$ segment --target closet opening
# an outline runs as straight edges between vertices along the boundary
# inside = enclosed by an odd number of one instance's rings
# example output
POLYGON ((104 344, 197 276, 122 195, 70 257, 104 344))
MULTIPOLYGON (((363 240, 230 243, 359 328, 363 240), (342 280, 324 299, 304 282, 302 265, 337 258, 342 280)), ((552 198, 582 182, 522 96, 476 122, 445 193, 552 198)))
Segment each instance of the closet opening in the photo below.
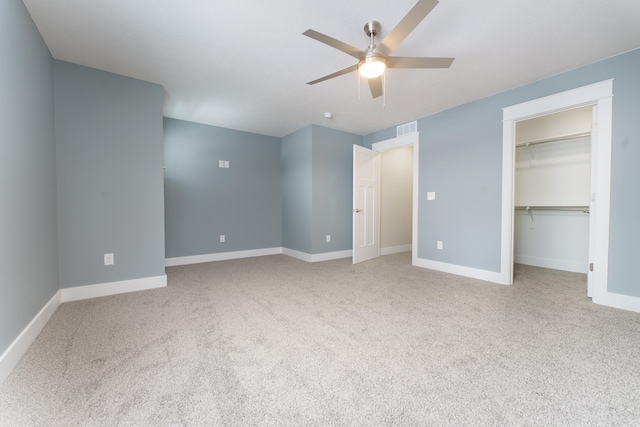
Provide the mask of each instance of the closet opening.
POLYGON ((594 148, 592 137, 594 106, 587 106, 515 122, 515 136, 513 248, 513 263, 584 274, 585 292, 591 297, 588 277, 593 222, 590 217, 591 197, 594 180, 593 172, 594 148))
POLYGON ((610 205, 613 101, 613 80, 610 79, 503 108, 503 145, 501 263, 498 283, 509 285, 513 284, 514 250, 514 229, 515 205, 514 200, 515 150, 515 136, 517 123, 544 116, 588 106, 592 107, 591 152, 591 191, 589 203, 589 255, 587 279, 587 295, 591 296, 594 303, 625 309, 637 310, 637 299, 608 291, 610 205))

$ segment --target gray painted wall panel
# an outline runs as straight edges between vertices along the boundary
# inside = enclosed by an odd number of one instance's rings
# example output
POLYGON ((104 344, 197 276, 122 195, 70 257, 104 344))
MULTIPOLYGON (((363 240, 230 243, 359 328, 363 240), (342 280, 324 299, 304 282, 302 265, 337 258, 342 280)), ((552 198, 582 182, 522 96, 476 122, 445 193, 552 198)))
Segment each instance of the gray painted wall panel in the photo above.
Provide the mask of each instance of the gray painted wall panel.
POLYGON ((312 253, 312 190, 313 186, 312 177, 312 126, 308 126, 283 138, 281 142, 283 203, 282 208, 282 247, 306 253, 312 253))
MULTIPOLYGON (((636 224, 636 213, 640 207, 640 191, 637 190, 640 176, 637 160, 640 156, 640 122, 637 118, 640 109, 640 49, 511 90, 437 114, 419 119, 418 124, 420 135, 418 257, 498 272, 500 259, 500 228, 502 132, 502 108, 613 78, 614 82, 613 113, 609 291, 640 297, 640 283, 632 267, 640 256, 640 228, 636 224), (426 202, 426 191, 436 191, 436 201, 426 202), (435 251, 435 240, 444 240, 445 251, 435 251)), ((396 127, 365 136, 366 145, 389 138, 396 127)))
POLYGON ((64 288, 164 275, 164 234, 162 100, 162 86, 55 60, 54 67, 59 245, 60 286, 64 288), (115 266, 103 266, 104 253, 114 253, 115 266))
POLYGON ((166 258, 277 247, 282 246, 282 205, 280 139, 272 137, 172 119, 164 118, 165 196, 166 258), (228 169, 218 167, 220 160, 230 161, 228 169), (226 242, 220 243, 220 235, 225 235, 226 242))
POLYGON ((502 155, 501 128, 493 129, 483 124, 497 120, 501 124, 502 111, 484 107, 476 102, 435 116, 429 116, 418 121, 420 136, 418 223, 418 257, 498 272, 500 265, 501 169, 502 155), (425 194, 430 191, 436 191, 436 200, 427 202, 425 194), (436 240, 443 240, 444 250, 436 250, 436 240), (464 124, 459 121, 461 116, 465 118, 464 124))
POLYGON ((0 353, 1 355, 58 290, 57 230, 56 211, 53 70, 53 60, 22 2, 13 0, 0 2, 0 98, 0 196, 0 353))
POLYGON ((397 129, 394 125, 394 127, 387 128, 362 137, 363 141, 363 146, 367 148, 371 149, 373 143, 383 141, 389 139, 395 138, 397 134, 397 129))
POLYGON ((310 125, 282 139, 283 195, 283 247, 309 254, 318 254, 352 249, 352 180, 353 144, 362 145, 361 136, 314 125, 310 125), (326 243, 326 234, 332 235, 332 242, 326 243))
POLYGON ((353 145, 362 145, 362 136, 313 125, 312 130, 313 146, 312 150, 313 162, 313 201, 312 214, 313 218, 312 233, 312 254, 348 250, 352 248, 352 211, 353 189, 353 145), (326 234, 331 234, 331 243, 326 243, 326 234))
POLYGON ((615 57, 603 63, 593 64, 593 73, 599 76, 609 75, 614 78, 612 149, 611 204, 610 229, 609 275, 609 291, 626 295, 640 296, 640 280, 634 267, 640 258, 640 227, 638 223, 638 212, 640 212, 640 77, 640 49, 626 55, 615 57))

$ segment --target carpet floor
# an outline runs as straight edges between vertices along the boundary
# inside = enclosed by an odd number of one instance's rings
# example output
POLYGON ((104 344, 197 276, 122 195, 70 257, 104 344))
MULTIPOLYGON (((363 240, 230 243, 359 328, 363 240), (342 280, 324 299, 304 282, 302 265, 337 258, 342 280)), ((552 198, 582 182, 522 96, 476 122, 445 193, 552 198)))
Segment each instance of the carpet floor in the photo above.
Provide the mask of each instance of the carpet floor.
POLYGON ((406 252, 355 265, 347 259, 310 264, 281 255, 167 268, 168 287, 62 304, 0 389, 0 426, 204 425, 223 426, 285 426, 602 425, 640 425, 640 314, 595 305, 586 296, 586 275, 517 265, 514 286, 502 286, 411 266, 410 255, 406 252))

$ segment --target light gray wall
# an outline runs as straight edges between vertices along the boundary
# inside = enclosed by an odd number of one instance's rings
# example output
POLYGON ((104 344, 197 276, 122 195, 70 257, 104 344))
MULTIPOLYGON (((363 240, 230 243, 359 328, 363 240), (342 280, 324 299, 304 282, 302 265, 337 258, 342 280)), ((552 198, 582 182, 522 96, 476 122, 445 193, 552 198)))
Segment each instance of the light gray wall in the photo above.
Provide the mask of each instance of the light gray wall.
POLYGON ((312 125, 312 140, 313 198, 311 211, 313 217, 311 254, 348 250, 352 248, 352 210, 353 188, 353 145, 362 145, 362 136, 314 125, 312 125), (326 234, 331 234, 331 243, 326 243, 326 234))
POLYGON ((163 88, 158 85, 55 60, 54 69, 58 211, 60 286, 64 288, 164 275, 163 153, 162 108, 163 88), (104 253, 115 253, 115 266, 103 266, 104 253))
POLYGON ((640 256, 640 229, 637 220, 640 209, 640 168, 638 163, 640 158, 640 77, 640 49, 588 67, 590 80, 603 80, 609 76, 614 78, 612 149, 611 204, 609 268, 609 291, 627 295, 640 296, 640 281, 635 266, 640 256))
MULTIPOLYGON (((609 290, 613 292, 640 297, 640 283, 632 267, 640 256, 640 229, 637 225, 637 213, 640 208, 640 193, 637 189, 640 178, 638 163, 640 156, 640 78, 640 49, 627 53, 417 120, 420 133, 418 239, 418 257, 492 271, 500 271, 500 251, 502 132, 502 108, 608 79, 614 78, 613 125, 609 290), (426 191, 436 191, 436 201, 426 202, 426 191), (445 251, 435 250, 435 240, 444 240, 445 251)), ((395 136, 394 127, 364 137, 366 145, 395 136)))
POLYGON ((280 139, 272 137, 179 120, 164 118, 165 195, 166 258, 276 247, 282 247, 282 205, 280 139), (229 161, 229 169, 219 167, 219 160, 229 161), (220 235, 225 235, 226 243, 220 243, 220 235))
POLYGON ((395 138, 397 135, 397 129, 395 126, 389 128, 383 129, 374 133, 363 136, 363 146, 367 148, 371 149, 373 143, 378 142, 389 139, 395 138))
POLYGON ((312 126, 307 126, 281 139, 282 176, 282 247, 306 253, 312 253, 312 193, 313 189, 312 172, 312 126))
POLYGON ((283 195, 283 247, 309 254, 318 254, 352 249, 352 192, 353 144, 362 145, 362 136, 314 125, 310 125, 289 135, 282 139, 283 195), (331 242, 326 242, 326 234, 331 234, 331 242))
POLYGON ((418 129, 420 133, 419 165, 418 236, 418 257, 457 265, 499 272, 500 264, 502 130, 485 125, 494 122, 501 126, 503 110, 477 102, 418 120, 418 129), (426 201, 426 192, 436 192, 436 201, 426 201), (436 250, 437 240, 443 241, 445 250, 436 250))
POLYGON ((14 340, 58 290, 57 231, 56 214, 55 159, 53 86, 53 59, 21 1, 0 1, 0 110, 0 236, 0 354, 4 352, 14 340))

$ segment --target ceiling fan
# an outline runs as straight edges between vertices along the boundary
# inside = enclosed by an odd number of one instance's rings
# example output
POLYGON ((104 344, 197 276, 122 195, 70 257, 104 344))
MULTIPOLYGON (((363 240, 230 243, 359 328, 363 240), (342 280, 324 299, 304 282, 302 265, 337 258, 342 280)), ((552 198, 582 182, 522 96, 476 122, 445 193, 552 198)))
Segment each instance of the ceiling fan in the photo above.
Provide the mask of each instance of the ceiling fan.
POLYGON ((365 24, 364 31, 370 39, 370 44, 366 50, 361 50, 353 46, 311 29, 306 31, 302 34, 337 49, 357 59, 359 63, 307 83, 313 85, 353 71, 358 70, 361 76, 367 78, 373 99, 383 95, 382 82, 382 76, 387 68, 449 68, 455 58, 417 57, 395 57, 390 55, 401 43, 433 9, 439 2, 435 0, 419 0, 416 4, 382 41, 376 46, 373 39, 380 32, 381 26, 378 21, 370 21, 365 24))

